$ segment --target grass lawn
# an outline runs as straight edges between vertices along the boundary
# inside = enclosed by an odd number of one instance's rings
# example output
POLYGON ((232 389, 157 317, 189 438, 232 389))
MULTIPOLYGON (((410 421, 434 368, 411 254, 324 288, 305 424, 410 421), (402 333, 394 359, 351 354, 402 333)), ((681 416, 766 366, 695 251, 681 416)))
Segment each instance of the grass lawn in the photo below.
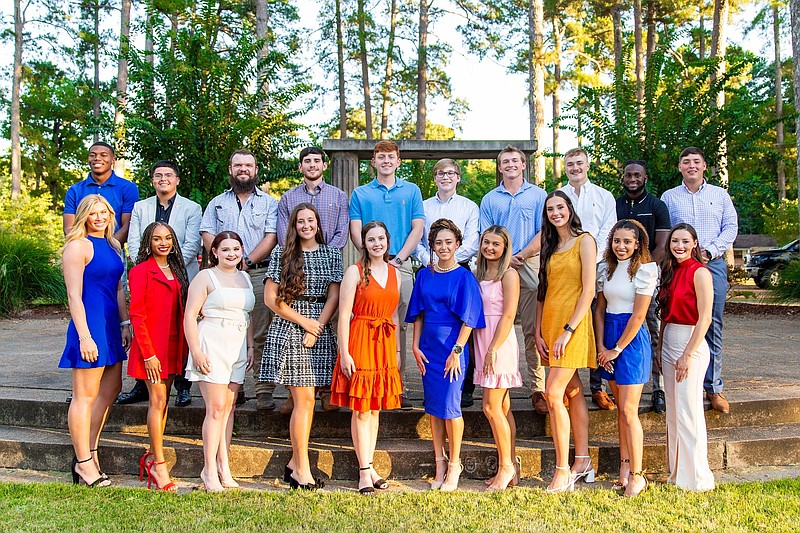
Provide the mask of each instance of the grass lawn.
POLYGON ((800 479, 766 482, 723 484, 710 493, 689 493, 670 486, 654 484, 639 498, 628 500, 609 490, 582 490, 571 494, 547 495, 540 489, 515 489, 499 494, 490 494, 461 491, 449 494, 435 492, 391 492, 372 497, 342 492, 232 491, 216 495, 196 491, 177 496, 130 488, 86 489, 59 483, 0 483, 0 531, 54 531, 75 530, 98 531, 182 531, 483 531, 487 530, 632 531, 797 531, 800 527, 800 479))

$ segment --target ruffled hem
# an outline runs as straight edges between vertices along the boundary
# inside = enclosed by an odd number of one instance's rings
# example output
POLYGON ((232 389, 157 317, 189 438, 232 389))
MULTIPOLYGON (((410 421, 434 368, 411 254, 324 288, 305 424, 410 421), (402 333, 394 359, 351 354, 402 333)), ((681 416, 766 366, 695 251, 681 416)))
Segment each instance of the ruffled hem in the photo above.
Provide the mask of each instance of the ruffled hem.
POLYGON ((364 412, 372 410, 388 410, 400 408, 400 396, 403 390, 402 380, 399 371, 396 367, 376 370, 357 370, 349 380, 341 373, 338 358, 337 360, 331 385, 331 403, 359 412, 364 412))
POLYGON ((483 374, 483 372, 476 369, 474 376, 474 382, 485 388, 506 389, 522 387, 522 378, 520 372, 504 374, 483 374))

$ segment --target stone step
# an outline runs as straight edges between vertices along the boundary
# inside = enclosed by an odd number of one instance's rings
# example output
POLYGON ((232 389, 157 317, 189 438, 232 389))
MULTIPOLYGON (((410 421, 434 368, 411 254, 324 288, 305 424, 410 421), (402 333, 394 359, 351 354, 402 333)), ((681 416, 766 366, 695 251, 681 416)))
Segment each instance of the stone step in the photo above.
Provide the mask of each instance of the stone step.
MULTIPOLYGON (((713 429, 709 431, 709 461, 713 470, 763 465, 783 465, 800 464, 800 424, 784 424, 763 428, 733 428, 713 429)), ((0 426, 0 468, 67 471, 73 453, 67 430, 0 426)), ((234 440, 231 451, 231 468, 234 476, 279 478, 292 453, 289 440, 281 438, 256 439, 238 436, 234 440)), ((423 439, 379 439, 375 456, 375 466, 380 474, 398 479, 416 479, 432 475, 435 467, 431 441, 423 439)), ((100 456, 104 470, 109 474, 137 474, 139 456, 147 446, 147 435, 139 432, 119 432, 105 431, 100 446, 100 456)), ((312 439, 310 446, 311 467, 326 479, 355 479, 357 468, 356 460, 350 439, 312 439)), ((165 456, 174 476, 185 478, 198 477, 202 466, 202 442, 198 439, 165 435, 165 456)), ((542 438, 517 440, 517 454, 521 459, 523 477, 550 477, 554 471, 555 455, 550 438, 542 438)), ((461 454, 466 478, 485 478, 493 474, 497 464, 493 443, 487 439, 465 439, 461 454)), ((618 442, 611 436, 592 437, 589 450, 599 474, 616 474, 619 462, 618 442)), ((665 466, 665 437, 663 433, 645 435, 644 468, 651 473, 663 473, 665 466)))
MULTIPOLYGON (((724 415, 714 411, 706 411, 707 426, 711 429, 761 426, 800 423, 800 387, 782 387, 775 389, 740 390, 727 393, 731 404, 731 414, 724 415)), ((34 397, 27 397, 18 389, 0 386, 0 425, 48 429, 66 429, 68 405, 63 391, 29 390, 34 397)), ((263 437, 288 438, 288 416, 280 415, 277 411, 256 411, 252 400, 237 408, 235 426, 238 437, 263 437)), ((421 406, 421 401, 415 401, 415 409, 382 412, 379 439, 431 439, 429 419, 421 406)), ((166 434, 199 438, 204 416, 202 398, 194 396, 192 406, 169 410, 166 434)), ((512 406, 518 429, 518 438, 532 439, 549 436, 549 423, 546 416, 538 415, 531 407, 530 399, 512 399, 512 406)), ((312 429, 312 438, 350 439, 350 412, 346 410, 335 412, 323 412, 318 406, 312 429)), ((105 431, 124 432, 144 432, 147 407, 146 403, 112 407, 105 431)), ((464 410, 465 439, 491 439, 491 430, 477 398, 475 406, 464 410)), ((611 435, 616 439, 617 427, 617 411, 600 411, 590 403, 590 421, 589 434, 593 436, 611 435)), ((645 434, 664 432, 665 417, 649 411, 644 401, 639 414, 645 434)))

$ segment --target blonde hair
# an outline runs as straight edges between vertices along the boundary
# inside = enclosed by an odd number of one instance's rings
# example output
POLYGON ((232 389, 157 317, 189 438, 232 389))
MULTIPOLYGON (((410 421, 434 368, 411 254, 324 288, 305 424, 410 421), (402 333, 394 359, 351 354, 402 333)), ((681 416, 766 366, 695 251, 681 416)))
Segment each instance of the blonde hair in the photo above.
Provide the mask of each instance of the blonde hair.
POLYGON ((117 252, 121 252, 121 244, 114 236, 116 222, 114 209, 104 197, 98 194, 90 194, 83 198, 79 204, 76 210, 74 222, 70 231, 65 238, 65 243, 61 250, 62 254, 64 249, 70 242, 85 238, 87 234, 86 223, 91 210, 99 203, 103 204, 109 212, 109 220, 104 232, 104 237, 108 242, 117 252))
POLYGON ((488 265, 488 261, 480 251, 480 247, 484 236, 488 234, 500 235, 504 243, 504 250, 499 260, 499 265, 498 272, 492 281, 497 281, 501 279, 508 268, 510 267, 512 255, 512 243, 510 235, 507 229, 500 225, 492 225, 482 233, 479 241, 479 251, 477 265, 476 277, 479 281, 483 281, 488 265))

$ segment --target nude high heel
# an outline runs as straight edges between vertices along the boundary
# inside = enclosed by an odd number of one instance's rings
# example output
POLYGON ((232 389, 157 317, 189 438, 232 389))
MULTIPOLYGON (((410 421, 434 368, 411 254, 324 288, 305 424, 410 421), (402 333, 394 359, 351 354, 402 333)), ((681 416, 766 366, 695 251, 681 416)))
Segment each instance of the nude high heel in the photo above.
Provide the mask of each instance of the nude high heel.
POLYGON ((576 482, 582 479, 585 483, 595 483, 595 471, 592 465, 590 456, 577 456, 576 454, 575 458, 576 460, 581 459, 590 459, 583 471, 579 473, 574 474, 575 482, 576 482))
POLYGON ((440 489, 443 492, 450 492, 455 491, 458 487, 460 476, 463 471, 464 467, 460 460, 457 462, 448 461, 448 474, 445 480, 440 489), (453 476, 450 475, 450 468, 454 467, 458 467, 458 474, 453 476))
MULTIPOLYGON (((438 481, 434 479, 431 483, 430 490, 439 490, 445 481, 438 481)), ((448 462, 448 458, 445 454, 445 456, 437 457, 435 459, 437 466, 438 471, 438 462, 448 462)))
MULTIPOLYGON (((545 492, 549 494, 565 492, 570 492, 574 491, 574 487, 575 479, 574 475, 570 474, 568 482, 566 484, 559 487, 547 488, 545 492)), ((570 466, 557 466, 554 468, 561 470, 570 470, 570 466)))

